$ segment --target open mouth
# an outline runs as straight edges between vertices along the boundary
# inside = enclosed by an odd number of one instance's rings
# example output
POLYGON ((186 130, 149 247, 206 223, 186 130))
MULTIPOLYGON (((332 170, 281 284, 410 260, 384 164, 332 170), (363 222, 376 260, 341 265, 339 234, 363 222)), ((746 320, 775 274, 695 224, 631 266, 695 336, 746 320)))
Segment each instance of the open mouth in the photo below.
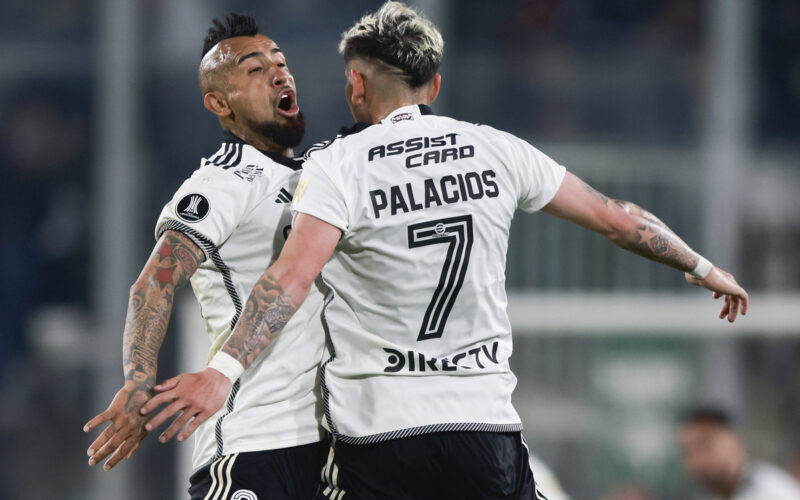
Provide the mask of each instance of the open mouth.
POLYGON ((287 89, 280 94, 277 104, 276 109, 278 113, 286 117, 295 117, 299 112, 299 107, 297 104, 296 95, 294 91, 290 89, 287 89))

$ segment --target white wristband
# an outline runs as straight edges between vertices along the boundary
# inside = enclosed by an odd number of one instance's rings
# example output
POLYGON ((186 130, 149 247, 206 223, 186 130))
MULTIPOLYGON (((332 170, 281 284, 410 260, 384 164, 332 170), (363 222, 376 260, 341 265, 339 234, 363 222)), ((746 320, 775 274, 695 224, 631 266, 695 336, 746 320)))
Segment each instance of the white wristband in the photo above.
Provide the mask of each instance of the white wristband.
POLYGON ((712 269, 713 268, 713 264, 705 258, 703 256, 699 256, 699 260, 698 263, 693 270, 688 273, 688 274, 697 279, 705 279, 712 269))
POLYGON ((244 371, 244 368, 238 360, 226 353, 220 350, 214 356, 207 366, 220 372, 230 380, 232 384, 239 378, 244 371))

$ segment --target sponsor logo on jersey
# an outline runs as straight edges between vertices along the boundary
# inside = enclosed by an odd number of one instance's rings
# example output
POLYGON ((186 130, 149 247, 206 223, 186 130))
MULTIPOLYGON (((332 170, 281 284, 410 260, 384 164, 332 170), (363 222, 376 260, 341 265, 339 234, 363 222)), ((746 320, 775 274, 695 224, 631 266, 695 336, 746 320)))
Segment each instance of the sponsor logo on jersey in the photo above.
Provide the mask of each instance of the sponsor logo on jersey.
POLYGON ((412 113, 400 113, 400 114, 393 116, 390 120, 392 124, 405 120, 414 120, 412 113))
POLYGON ((252 183, 256 178, 262 176, 264 167, 250 164, 233 172, 236 176, 242 179, 252 183))
POLYGON ((189 194, 182 198, 178 203, 176 209, 177 216, 183 221, 191 223, 203 220, 209 214, 209 202, 202 194, 189 194))
POLYGON ((250 490, 241 489, 234 492, 230 498, 233 500, 258 500, 257 496, 254 492, 250 490))
POLYGON ((439 358, 411 350, 404 351, 388 348, 382 348, 387 354, 387 366, 383 369, 386 373, 439 371, 450 371, 484 369, 488 366, 500 364, 497 357, 499 342, 494 340, 491 345, 485 344, 466 351, 457 353, 450 356, 439 358))
POLYGON ((451 159, 454 160, 473 157, 475 153, 474 145, 457 145, 458 133, 450 133, 441 136, 431 137, 416 137, 383 145, 378 145, 370 148, 367 153, 367 161, 371 162, 377 159, 399 155, 406 155, 405 162, 406 168, 412 168, 445 162, 451 159))

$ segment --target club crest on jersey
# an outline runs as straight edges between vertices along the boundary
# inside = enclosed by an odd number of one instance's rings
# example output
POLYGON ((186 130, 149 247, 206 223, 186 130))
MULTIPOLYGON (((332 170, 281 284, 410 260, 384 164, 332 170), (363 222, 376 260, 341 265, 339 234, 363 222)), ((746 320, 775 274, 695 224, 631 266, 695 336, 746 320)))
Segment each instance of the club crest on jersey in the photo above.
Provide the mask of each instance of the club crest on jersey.
POLYGON ((209 214, 209 205, 208 201, 203 195, 197 194, 189 194, 182 198, 178 203, 176 207, 176 213, 179 218, 186 222, 197 222, 202 220, 209 214))
POLYGON ((413 120, 413 114, 411 113, 400 113, 400 114, 393 116, 390 120, 392 124, 405 120, 413 120))

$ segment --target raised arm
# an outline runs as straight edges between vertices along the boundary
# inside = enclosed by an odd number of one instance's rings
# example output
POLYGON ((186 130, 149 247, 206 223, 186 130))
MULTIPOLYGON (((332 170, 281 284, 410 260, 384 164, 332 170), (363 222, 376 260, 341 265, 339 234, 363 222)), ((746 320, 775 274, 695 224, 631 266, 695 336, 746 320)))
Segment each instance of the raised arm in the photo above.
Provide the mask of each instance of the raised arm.
POLYGON ((713 290, 715 299, 725 295, 725 304, 720 313, 720 318, 726 317, 732 323, 740 312, 746 314, 749 301, 747 293, 736 281, 732 275, 712 265, 690 247, 657 217, 631 202, 610 199, 590 186, 573 174, 567 172, 563 182, 554 198, 543 210, 548 213, 580 225, 601 234, 620 247, 647 258, 685 272, 688 283, 713 290))
POLYGON ((140 415, 139 410, 148 399, 156 382, 159 351, 165 335, 172 311, 175 290, 189 280, 205 257, 201 249, 188 237, 182 233, 174 231, 166 231, 158 241, 143 270, 130 290, 126 322, 123 337, 123 369, 125 383, 115 396, 107 409, 90 420, 84 427, 84 431, 88 432, 105 422, 110 423, 88 449, 89 465, 94 465, 114 452, 103 468, 108 470, 115 466, 121 459, 129 457, 148 433, 144 428, 147 418, 140 415))
POLYGON ((197 373, 177 375, 154 388, 161 393, 151 399, 141 410, 144 415, 164 404, 170 403, 146 424, 146 430, 154 429, 178 412, 182 412, 161 435, 160 440, 164 443, 185 427, 178 437, 181 442, 223 405, 235 380, 251 365, 263 350, 271 344, 306 298, 314 281, 330 258, 342 234, 340 229, 310 215, 300 213, 295 219, 291 233, 277 261, 264 272, 252 290, 240 319, 227 341, 215 356, 206 370, 197 373))

